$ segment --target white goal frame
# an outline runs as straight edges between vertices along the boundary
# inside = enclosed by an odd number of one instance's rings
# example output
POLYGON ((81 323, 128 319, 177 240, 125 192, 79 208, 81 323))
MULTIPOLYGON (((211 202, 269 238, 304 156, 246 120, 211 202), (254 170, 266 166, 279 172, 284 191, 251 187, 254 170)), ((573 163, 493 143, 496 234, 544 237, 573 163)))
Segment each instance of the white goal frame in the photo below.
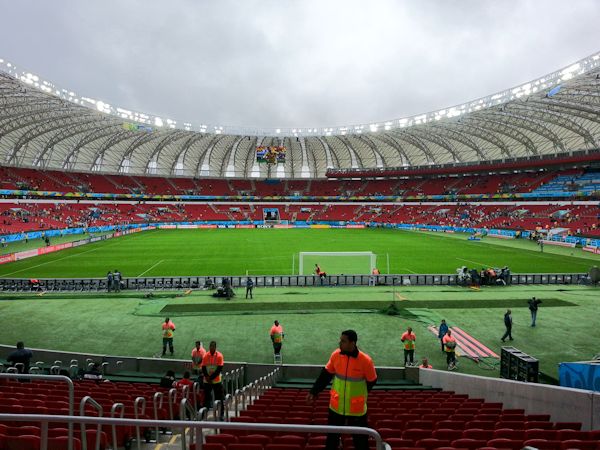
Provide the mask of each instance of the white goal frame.
POLYGON ((364 251, 360 252, 299 252, 299 269, 298 274, 301 275, 303 274, 304 262, 304 256, 340 256, 344 257, 349 256, 367 256, 370 258, 369 261, 370 266, 369 273, 371 273, 373 269, 377 267, 377 254, 370 251, 364 251))

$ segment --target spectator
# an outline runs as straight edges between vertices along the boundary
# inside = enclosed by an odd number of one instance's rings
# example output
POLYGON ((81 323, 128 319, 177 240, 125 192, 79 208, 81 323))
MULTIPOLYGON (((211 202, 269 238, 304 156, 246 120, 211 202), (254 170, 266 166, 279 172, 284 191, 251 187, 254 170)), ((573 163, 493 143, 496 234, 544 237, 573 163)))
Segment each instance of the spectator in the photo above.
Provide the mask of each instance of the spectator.
POLYGON ((189 371, 185 371, 182 379, 174 383, 173 386, 174 387, 181 391, 182 391, 185 386, 189 386, 190 390, 193 385, 193 381, 189 378, 191 378, 191 375, 189 371))
POLYGON ((170 370, 168 370, 164 376, 160 379, 160 386, 163 388, 171 388, 175 382, 175 375, 174 371, 170 370))
POLYGON ((19 341, 16 345, 16 350, 10 353, 7 358, 7 362, 11 363, 11 366, 15 367, 18 364, 22 364, 22 367, 20 366, 17 367, 19 373, 29 373, 30 362, 33 356, 33 354, 31 350, 25 348, 23 342, 19 341))
MULTIPOLYGON (((313 403, 315 398, 333 379, 330 396, 328 424, 336 426, 343 425, 367 427, 367 401, 368 393, 376 383, 377 376, 372 359, 365 353, 361 352, 357 346, 357 333, 353 330, 347 330, 342 332, 338 349, 333 352, 328 362, 321 372, 307 396, 307 403, 313 403)), ((353 435, 354 446, 355 450, 369 450, 367 435, 358 435, 353 435)), ((335 450, 339 446, 340 434, 327 434, 325 450, 335 450)))
POLYGON ((538 307, 538 305, 542 303, 542 301, 538 299, 535 298, 537 297, 532 297, 528 302, 529 309, 531 314, 531 321, 532 319, 531 327, 535 327, 536 326, 536 322, 538 307))
POLYGON ((443 340, 448 330, 449 329, 447 324, 446 323, 445 319, 442 319, 439 328, 438 333, 438 337, 440 341, 441 345, 441 351, 445 353, 445 348, 443 340))
MULTIPOLYGON (((224 398, 221 374, 224 364, 224 359, 222 354, 216 350, 218 344, 214 341, 211 341, 208 352, 204 356, 201 367, 204 378, 204 407, 209 408, 211 407, 212 394, 214 393, 214 401, 218 400, 222 402, 224 398)), ((223 417, 223 408, 221 408, 220 414, 221 420, 223 417)))
POLYGON ((504 334, 501 339, 503 343, 506 339, 508 337, 511 341, 513 340, 512 335, 512 316, 511 311, 512 310, 508 309, 505 314, 504 317, 504 322, 506 329, 505 333, 504 334))
POLYGON ((406 332, 403 333, 401 337, 401 341, 404 345, 404 366, 410 365, 414 365, 414 355, 416 336, 412 331, 412 327, 408 327, 406 332))
POLYGON ((429 364, 428 359, 427 357, 423 357, 422 362, 422 363, 419 367, 419 368, 426 369, 432 369, 432 365, 429 364))
POLYGON ((167 344, 172 357, 174 353, 173 339, 174 335, 175 327, 174 323, 167 317, 162 325, 162 335, 163 339, 162 346, 162 355, 163 357, 166 353, 167 344))
POLYGON ((103 380, 103 376, 100 370, 100 365, 96 362, 91 365, 91 366, 88 370, 84 372, 83 377, 84 380, 102 381, 103 380))

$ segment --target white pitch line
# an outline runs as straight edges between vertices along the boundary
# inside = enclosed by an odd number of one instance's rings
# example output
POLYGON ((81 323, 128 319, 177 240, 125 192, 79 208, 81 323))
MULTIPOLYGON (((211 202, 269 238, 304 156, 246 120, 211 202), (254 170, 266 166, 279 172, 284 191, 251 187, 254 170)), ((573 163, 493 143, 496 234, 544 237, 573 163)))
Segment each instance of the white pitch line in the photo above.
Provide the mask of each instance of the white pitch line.
POLYGON ((143 272, 138 275, 137 277, 141 277, 144 274, 150 271, 150 270, 154 268, 164 261, 164 259, 162 259, 143 272))
POLYGON ((417 274, 417 272, 411 270, 408 268, 404 267, 400 269, 404 269, 413 274, 417 274))
POLYGON ((39 265, 29 266, 24 269, 22 269, 15 271, 2 275, 2 277, 6 277, 10 275, 25 271, 42 266, 43 266, 47 264, 56 263, 54 262, 77 256, 97 250, 105 247, 98 247, 93 249, 82 252, 76 254, 70 255, 57 259, 53 259, 53 260, 38 264, 39 265))

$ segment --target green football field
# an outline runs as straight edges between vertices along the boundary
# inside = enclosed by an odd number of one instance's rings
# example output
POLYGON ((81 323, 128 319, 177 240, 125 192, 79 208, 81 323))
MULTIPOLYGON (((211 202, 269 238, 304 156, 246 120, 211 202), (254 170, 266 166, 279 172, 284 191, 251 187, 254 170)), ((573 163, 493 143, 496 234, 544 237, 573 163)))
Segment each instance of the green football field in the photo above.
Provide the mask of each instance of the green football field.
MULTIPOLYGON (((161 324, 168 315, 176 325, 174 358, 187 360, 195 340, 200 339, 207 345, 210 340, 216 340, 227 361, 272 363, 272 350, 268 332, 275 318, 282 323, 286 336, 283 349, 284 364, 324 364, 337 344, 341 330, 352 328, 359 333, 359 347, 371 355, 378 366, 402 366, 403 360, 400 336, 411 325, 417 336, 416 357, 428 356, 434 368, 445 368, 445 360, 436 337, 428 331, 428 325, 438 325, 442 317, 452 326, 458 326, 498 354, 502 345, 512 345, 539 359, 542 372, 556 378, 558 362, 589 360, 599 351, 600 331, 598 325, 598 288, 579 286, 533 286, 485 287, 478 291, 457 287, 378 287, 255 288, 253 300, 245 300, 243 290, 238 288, 236 297, 230 301, 211 298, 211 291, 196 291, 189 295, 179 292, 157 292, 148 299, 143 292, 78 294, 16 295, 0 294, 0 313, 6 326, 0 332, 0 342, 12 345, 19 340, 24 340, 27 346, 99 354, 152 357, 161 350, 161 324), (513 341, 503 344, 500 339, 504 331, 503 314, 509 307, 514 314, 513 341), (532 295, 542 299, 536 328, 531 328, 527 301, 532 295), (399 315, 388 315, 383 312, 393 302, 398 310, 399 315)), ((478 364, 461 356, 459 372, 498 377, 498 360, 489 358, 478 364)), ((173 363, 179 374, 183 364, 173 363)))
MULTIPOLYGON (((102 277, 110 270, 119 269, 125 277, 150 276, 168 276, 270 274, 274 275, 299 273, 299 252, 371 252, 377 255, 377 265, 382 273, 427 273, 454 273, 456 268, 464 265, 475 268, 508 266, 514 272, 587 272, 590 266, 600 261, 600 256, 574 249, 546 246, 542 254, 535 243, 524 240, 503 240, 487 238, 479 242, 467 241, 467 235, 411 232, 388 229, 200 229, 196 230, 160 230, 144 232, 16 262, 0 266, 0 277, 102 277)), ((369 273, 364 259, 337 257, 324 257, 318 262, 323 270, 329 274, 356 272, 369 273)))
MULTIPOLYGON (((176 323, 175 358, 187 359, 196 338, 207 343, 214 338, 228 361, 273 362, 268 331, 274 319, 279 319, 285 328, 284 363, 322 365, 337 344, 340 332, 348 327, 358 330, 360 347, 371 354, 378 366, 401 366, 403 361, 400 334, 410 325, 417 333, 417 357, 428 356, 436 369, 445 367, 445 359, 428 327, 445 318, 451 326, 458 326, 495 352, 500 353, 504 311, 513 310, 515 347, 538 358, 543 372, 556 378, 558 362, 588 360, 597 353, 600 334, 598 323, 598 289, 584 286, 531 286, 485 287, 478 291, 454 286, 405 286, 399 287, 379 286, 373 287, 256 288, 254 300, 245 300, 241 288, 230 302, 212 298, 210 291, 179 292, 65 293, 38 295, 0 293, 0 312, 5 324, 0 333, 0 343, 11 344, 23 339, 27 346, 101 354, 152 357, 161 351, 161 323, 167 315, 176 323), (530 327, 527 301, 532 295, 542 299, 537 328, 530 327), (395 316, 384 313, 392 302, 398 312, 395 316)), ((103 276, 108 270, 119 269, 127 276, 251 274, 288 274, 298 270, 298 252, 374 252, 381 272, 386 273, 388 257, 391 273, 453 273, 458 266, 510 266, 513 272, 585 272, 600 259, 580 250, 546 246, 543 254, 533 242, 486 239, 481 242, 469 242, 466 235, 407 232, 379 229, 351 230, 272 230, 220 229, 216 230, 165 230, 140 233, 0 266, 0 275, 7 277, 103 276)), ((459 372, 498 377, 498 360, 487 359, 478 364, 462 357, 459 372)), ((331 273, 336 261, 319 260, 322 269, 331 273)))

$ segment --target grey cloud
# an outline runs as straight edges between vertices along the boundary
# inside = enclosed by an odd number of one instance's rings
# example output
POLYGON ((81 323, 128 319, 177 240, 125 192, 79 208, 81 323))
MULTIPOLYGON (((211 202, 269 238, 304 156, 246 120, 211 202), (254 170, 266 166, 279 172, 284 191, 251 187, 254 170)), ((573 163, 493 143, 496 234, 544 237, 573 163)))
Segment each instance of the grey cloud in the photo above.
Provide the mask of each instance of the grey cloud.
POLYGON ((80 94, 99 98, 112 104, 190 122, 262 127, 293 126, 328 126, 388 120, 456 104, 518 84, 561 67, 598 50, 600 3, 592 0, 556 1, 455 1, 403 2, 387 0, 303 1, 149 1, 94 1, 58 0, 54 2, 2 1, 0 23, 0 56, 80 94))

